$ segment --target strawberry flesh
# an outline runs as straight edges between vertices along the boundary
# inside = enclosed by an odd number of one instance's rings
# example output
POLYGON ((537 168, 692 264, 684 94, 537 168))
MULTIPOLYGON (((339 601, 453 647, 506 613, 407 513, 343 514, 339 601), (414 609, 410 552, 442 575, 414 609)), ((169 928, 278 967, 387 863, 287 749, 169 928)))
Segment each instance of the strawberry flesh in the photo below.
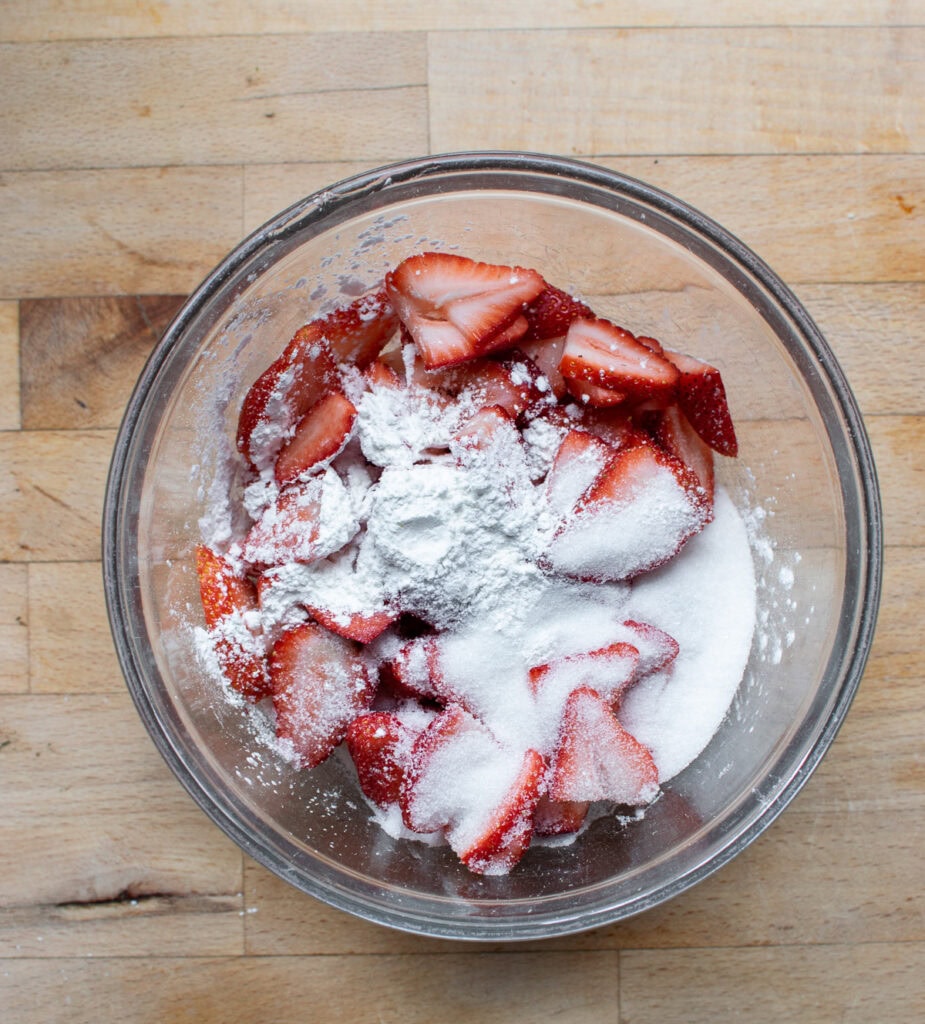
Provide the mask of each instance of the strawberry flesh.
POLYGON ((274 472, 277 483, 283 488, 302 474, 331 459, 341 451, 349 438, 356 418, 356 408, 339 390, 330 391, 316 402, 301 419, 293 436, 278 455, 274 472))
POLYGON ((673 352, 665 353, 679 371, 678 404, 693 428, 710 447, 721 454, 732 457, 738 455, 738 444, 720 371, 711 365, 684 354, 673 352))
POLYGON ((397 715, 389 712, 372 712, 355 717, 348 727, 346 734, 347 747, 356 768, 360 787, 366 796, 380 806, 386 807, 398 801, 414 738, 414 734, 397 715))

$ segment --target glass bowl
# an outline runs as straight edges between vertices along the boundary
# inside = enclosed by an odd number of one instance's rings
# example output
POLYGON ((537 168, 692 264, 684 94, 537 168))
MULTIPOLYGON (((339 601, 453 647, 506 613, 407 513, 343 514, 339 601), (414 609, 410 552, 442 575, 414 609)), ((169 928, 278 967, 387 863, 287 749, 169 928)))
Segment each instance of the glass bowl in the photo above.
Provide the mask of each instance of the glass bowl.
POLYGON ((190 297, 153 353, 132 395, 116 442, 104 510, 104 576, 110 620, 122 668, 140 715, 167 763, 198 804, 246 853, 301 890, 364 919, 426 935, 470 939, 534 939, 588 929, 636 914, 684 891, 729 861, 767 828, 803 785, 831 743, 852 701, 869 651, 879 597, 882 551, 879 497, 869 445, 852 394, 826 342, 796 298, 747 247, 694 209, 653 187, 599 167, 549 156, 476 152, 412 160, 350 178, 297 203, 244 240, 190 297), (718 460, 718 477, 749 521, 757 581, 758 625, 745 677, 719 730, 702 754, 672 781, 638 823, 599 818, 571 845, 534 847, 509 876, 483 877, 470 874, 447 848, 391 838, 374 824, 347 762, 336 756, 312 772, 298 772, 262 745, 248 714, 224 700, 195 657, 193 627, 201 622, 194 554, 203 517, 223 493, 242 394, 304 321, 373 287, 387 269, 415 250, 449 247, 482 260, 535 267, 546 279, 583 296, 602 315, 721 367, 740 439, 739 458, 718 460))

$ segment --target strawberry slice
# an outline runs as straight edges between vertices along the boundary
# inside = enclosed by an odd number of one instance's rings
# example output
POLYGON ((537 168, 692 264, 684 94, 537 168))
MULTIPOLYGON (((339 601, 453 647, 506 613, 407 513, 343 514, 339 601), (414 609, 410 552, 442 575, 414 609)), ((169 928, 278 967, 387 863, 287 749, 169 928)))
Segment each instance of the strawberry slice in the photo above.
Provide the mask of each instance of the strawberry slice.
POLYGON ((270 657, 270 673, 277 737, 290 743, 301 767, 310 768, 322 763, 345 737, 350 722, 369 707, 374 696, 374 689, 364 664, 355 647, 348 641, 313 623, 305 623, 283 633, 274 645, 270 657))
POLYGON ((650 751, 622 727, 605 700, 590 687, 580 687, 569 696, 563 717, 559 741, 549 775, 549 797, 562 801, 606 801, 633 806, 640 806, 651 802, 658 793, 658 771, 650 751))
POLYGON ((541 699, 559 698, 565 700, 571 692, 581 687, 591 687, 608 703, 615 704, 623 692, 636 677, 639 658, 639 650, 629 643, 618 641, 603 647, 583 653, 567 655, 530 668, 528 673, 529 683, 534 694, 541 699))
POLYGON ((370 643, 383 633, 398 617, 398 612, 390 609, 368 612, 337 612, 309 604, 304 605, 314 619, 326 628, 344 638, 366 644, 370 643))
POLYGON ((524 354, 536 367, 539 373, 546 381, 553 396, 560 401, 568 393, 566 381, 559 369, 562 354, 565 344, 565 333, 561 335, 540 340, 520 340, 517 344, 518 351, 524 354))
POLYGON ((680 650, 678 642, 668 633, 651 624, 627 619, 623 624, 630 632, 632 645, 637 649, 639 656, 635 676, 637 680, 664 669, 674 661, 680 650))
POLYGON ((563 521, 548 548, 546 561, 551 568, 566 575, 597 582, 628 579, 662 564, 676 554, 687 540, 702 529, 711 518, 711 511, 704 505, 697 481, 684 465, 648 440, 617 453, 579 502, 574 513, 563 521))
POLYGON ((715 490, 715 475, 712 449, 694 428, 678 406, 672 405, 648 417, 649 429, 656 442, 667 452, 678 459, 689 468, 696 478, 706 504, 712 506, 715 490))
POLYGON ((616 390, 609 387, 582 379, 563 377, 567 391, 582 407, 606 409, 616 406, 623 406, 627 400, 627 394, 621 390, 616 390))
POLYGON ((588 801, 564 801, 552 800, 547 794, 540 798, 534 811, 534 835, 545 837, 572 834, 578 831, 585 822, 590 805, 588 801))
POLYGON ((453 436, 452 440, 463 448, 471 450, 484 450, 489 448, 506 433, 511 437, 519 438, 513 418, 506 409, 499 405, 491 405, 479 410, 465 421, 453 436))
POLYGON ((337 381, 337 368, 334 356, 325 340, 322 326, 315 321, 299 329, 282 354, 257 379, 246 394, 239 415, 236 441, 238 449, 254 469, 270 463, 298 421, 337 381))
POLYGON ((261 639, 248 627, 246 617, 257 610, 257 595, 255 586, 239 573, 227 559, 203 544, 196 551, 196 564, 205 619, 220 670, 231 687, 249 700, 256 701, 268 695, 270 690, 270 681, 261 639))
POLYGON ((382 711, 364 714, 354 718, 347 728, 346 737, 347 747, 356 768, 360 786, 364 794, 382 808, 398 802, 415 735, 396 714, 382 711))
POLYGON ((523 336, 529 326, 522 311, 545 287, 543 280, 534 270, 476 262, 466 257, 440 252, 427 252, 408 257, 386 276, 386 287, 393 306, 416 344, 428 369, 449 365, 510 345, 523 336))
POLYGON ((632 411, 624 407, 618 408, 585 408, 581 420, 582 428, 602 439, 615 449, 627 448, 647 439, 647 432, 635 423, 632 411))
POLYGON ((335 310, 316 322, 337 363, 352 363, 363 369, 374 360, 398 328, 398 319, 384 286, 377 291, 360 297, 347 306, 335 310))
MULTIPOLYGON (((573 322, 568 331, 559 369, 569 381, 592 384, 605 395, 608 390, 639 400, 654 395, 672 395, 679 379, 679 371, 670 361, 637 340, 632 334, 607 320, 599 319, 578 319, 573 322)), ((587 392, 589 402, 593 404, 613 404, 601 399, 597 402, 592 402, 598 391, 587 392)))
POLYGON ((233 564, 226 558, 205 545, 198 545, 196 551, 196 569, 199 581, 200 593, 207 629, 215 628, 226 616, 257 609, 256 590, 252 583, 237 571, 233 564))
POLYGON ((314 477, 304 482, 293 484, 281 491, 248 533, 243 546, 243 558, 248 564, 261 569, 289 562, 311 562, 322 556, 318 546, 322 490, 321 479, 314 477))
POLYGON ((380 678, 394 692, 400 696, 442 701, 445 695, 441 685, 438 650, 436 637, 428 635, 410 639, 401 646, 395 656, 380 666, 380 678))
POLYGON ((564 517, 573 510, 580 499, 615 455, 616 451, 599 438, 582 430, 571 429, 563 437, 548 473, 545 486, 547 500, 551 508, 564 517))
POLYGON ((455 372, 459 398, 463 400, 470 399, 478 406, 500 406, 515 418, 542 399, 542 393, 536 385, 537 370, 524 360, 509 359, 502 361, 483 359, 461 364, 455 372))
POLYGON ((343 448, 351 434, 357 413, 355 406, 339 391, 335 390, 328 393, 317 401, 300 420, 291 439, 278 454, 274 472, 277 483, 283 488, 302 474, 337 455, 343 448))
POLYGON ((394 366, 382 359, 377 359, 364 369, 364 376, 369 386, 373 388, 377 387, 400 388, 404 386, 403 379, 396 370, 394 366))
POLYGON ((524 315, 529 325, 524 341, 537 341, 564 336, 573 321, 580 318, 593 319, 595 314, 587 305, 561 289, 547 284, 543 291, 525 308, 524 315))
POLYGON ((472 871, 479 874, 494 875, 507 873, 519 862, 531 842, 534 829, 534 815, 536 806, 545 789, 546 762, 537 751, 529 749, 525 752, 520 770, 509 789, 488 820, 473 838, 469 835, 468 823, 458 823, 448 831, 448 840, 462 862, 472 871))
POLYGON ((700 437, 714 450, 726 456, 735 457, 738 452, 738 445, 721 375, 718 369, 693 357, 675 352, 664 353, 679 370, 678 401, 682 411, 700 437))

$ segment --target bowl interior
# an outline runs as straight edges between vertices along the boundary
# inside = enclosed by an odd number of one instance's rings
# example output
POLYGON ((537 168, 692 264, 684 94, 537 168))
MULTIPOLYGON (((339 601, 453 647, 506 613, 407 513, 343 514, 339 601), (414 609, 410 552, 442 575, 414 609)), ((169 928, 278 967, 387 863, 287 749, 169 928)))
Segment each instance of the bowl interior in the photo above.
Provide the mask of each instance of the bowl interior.
POLYGON ((772 275, 725 234, 680 205, 626 179, 509 166, 370 176, 304 202, 264 228, 207 281, 170 329, 139 384, 120 436, 110 493, 112 553, 107 559, 114 630, 130 687, 146 723, 175 772, 210 815, 252 855, 297 886, 345 910, 411 931, 468 937, 530 937, 586 928, 642 910, 691 884, 745 846, 789 800, 833 737, 859 678, 877 581, 871 571, 871 476, 848 392, 821 339, 772 275), (426 248, 443 248, 487 260, 535 267, 548 280, 583 296, 600 314, 676 349, 704 357, 721 369, 741 442, 738 460, 718 458, 717 474, 747 518, 756 568, 759 619, 746 676, 727 717, 705 752, 673 781, 640 822, 600 818, 573 844, 534 847, 510 876, 483 878, 468 873, 447 849, 391 839, 372 822, 347 760, 337 756, 313 772, 297 772, 270 753, 249 715, 226 702, 196 660, 193 627, 201 623, 194 558, 202 520, 222 513, 233 471, 233 439, 240 397, 302 323, 373 286, 405 255, 426 248))

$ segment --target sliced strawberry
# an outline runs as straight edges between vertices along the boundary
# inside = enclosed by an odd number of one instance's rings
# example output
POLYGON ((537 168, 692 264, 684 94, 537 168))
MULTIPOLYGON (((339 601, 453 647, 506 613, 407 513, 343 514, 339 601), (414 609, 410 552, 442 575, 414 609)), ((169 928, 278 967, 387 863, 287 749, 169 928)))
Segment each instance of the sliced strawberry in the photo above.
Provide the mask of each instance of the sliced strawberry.
POLYGON ((239 416, 237 432, 237 447, 252 466, 257 467, 270 462, 300 419, 337 381, 336 361, 323 335, 323 328, 316 322, 300 328, 281 355, 257 379, 245 395, 239 416))
POLYGON ((590 805, 588 801, 562 801, 552 800, 548 795, 544 795, 539 800, 534 811, 534 835, 545 837, 572 834, 578 831, 585 822, 590 805))
POLYGON ((542 393, 536 385, 537 370, 524 360, 509 359, 502 361, 491 359, 481 359, 465 363, 458 367, 455 374, 457 391, 460 398, 469 398, 478 406, 499 406, 504 409, 513 417, 517 417, 541 399, 542 393))
POLYGON ((534 270, 480 263, 464 257, 446 253, 428 252, 408 257, 387 276, 386 285, 391 302, 418 348, 428 369, 450 365, 513 343, 526 332, 528 325, 522 314, 524 307, 544 289, 543 279, 534 270))
POLYGON ((719 369, 690 356, 674 352, 665 352, 667 356, 680 372, 678 387, 678 403, 694 429, 709 446, 721 454, 733 457, 738 454, 738 445, 721 375, 719 369))
POLYGON ((548 383, 550 391, 555 398, 561 400, 567 393, 566 381, 559 368, 562 354, 565 344, 565 337, 564 332, 562 335, 541 340, 520 340, 517 344, 518 351, 522 353, 531 360, 548 383))
POLYGON ((547 284, 543 291, 525 308, 524 313, 529 325, 524 341, 536 341, 564 336, 572 322, 579 318, 594 318, 594 313, 588 306, 557 287, 547 284))
POLYGON ((599 438, 582 430, 572 429, 562 438, 546 479, 546 497, 552 509, 564 517, 574 509, 577 503, 617 452, 599 438))
POLYGON ((364 369, 364 375, 370 387, 379 387, 400 388, 405 384, 394 366, 382 359, 376 359, 364 369))
POLYGON ((666 451, 677 458, 689 468, 695 476, 702 491, 704 501, 709 505, 713 504, 715 488, 715 475, 712 449, 694 429, 687 418, 678 406, 671 405, 657 413, 651 418, 651 432, 658 444, 666 451))
POLYGON ((362 369, 373 361, 398 328, 398 319, 384 286, 376 292, 367 294, 319 319, 317 323, 337 362, 353 363, 362 369))
POLYGON ((229 560, 205 545, 199 545, 196 550, 196 569, 199 581, 200 593, 207 628, 213 628, 224 618, 235 613, 257 609, 257 598, 255 586, 239 572, 229 560))
POLYGON ((305 623, 283 633, 274 646, 269 659, 277 737, 290 742, 301 767, 309 768, 321 763, 345 737, 350 722, 369 707, 375 693, 363 661, 351 643, 316 624, 305 623))
POLYGON ((687 540, 702 529, 711 518, 711 511, 704 506, 697 481, 684 465, 651 442, 647 441, 618 452, 605 468, 579 502, 574 514, 564 520, 548 548, 547 561, 552 569, 577 578, 596 581, 627 579, 656 567, 674 556, 687 540))
MULTIPOLYGON (((581 379, 563 376, 567 392, 583 407, 604 409, 616 406, 624 406, 627 400, 627 394, 623 391, 581 379)), ((560 359, 560 368, 563 363, 560 359)))
POLYGON ((635 337, 639 343, 650 349, 653 352, 659 355, 665 355, 665 350, 661 343, 656 339, 648 336, 640 335, 635 337))
POLYGON ((303 482, 293 484, 283 490, 249 531, 243 546, 243 557, 252 567, 265 568, 291 561, 311 562, 320 556, 317 545, 321 510, 321 482, 315 477, 303 482))
POLYGON ((629 643, 620 641, 583 653, 567 655, 530 668, 528 675, 531 688, 538 698, 559 695, 563 701, 573 691, 581 687, 592 687, 607 703, 614 704, 636 676, 639 659, 639 650, 629 643))
POLYGON ((680 650, 678 642, 668 633, 651 624, 627 619, 622 625, 630 630, 631 642, 638 652, 639 656, 636 671, 636 678, 639 679, 662 670, 674 661, 680 650))
POLYGON ((431 700, 444 700, 445 692, 442 688, 436 637, 427 635, 411 639, 404 643, 395 656, 380 667, 381 677, 397 695, 431 700))
POLYGON ((306 604, 307 609, 314 619, 326 628, 344 638, 366 644, 370 643, 385 631, 398 617, 398 612, 388 609, 369 612, 356 612, 344 613, 336 612, 310 604, 306 604))
POLYGON ((270 684, 266 660, 261 639, 248 628, 245 616, 257 610, 257 595, 255 586, 236 570, 228 560, 204 545, 197 547, 197 569, 204 615, 215 655, 221 672, 232 688, 250 700, 256 701, 268 695, 270 684))
POLYGON ((468 418, 454 435, 452 440, 467 449, 480 450, 488 448, 506 432, 513 437, 517 432, 513 419, 506 409, 499 405, 492 405, 478 410, 475 414, 468 418))
POLYGON ((341 451, 349 438, 356 418, 356 407, 339 391, 330 391, 316 402, 302 418, 296 427, 294 435, 278 455, 274 472, 277 483, 283 487, 320 463, 330 459, 341 451))
MULTIPOLYGON (((636 399, 652 395, 673 394, 680 373, 670 361, 654 352, 627 331, 604 319, 577 319, 570 325, 559 369, 567 379, 574 382, 580 381, 636 399)), ((587 396, 590 402, 596 393, 593 392, 587 396)), ((601 401, 593 404, 606 404, 601 401)))
POLYGON ((585 408, 581 420, 582 428, 605 441, 615 449, 630 447, 647 439, 647 432, 634 422, 633 412, 625 407, 617 408, 585 408))
POLYGON ((519 862, 532 840, 535 807, 545 790, 546 763, 537 751, 529 749, 525 752, 520 770, 505 796, 473 839, 465 824, 457 824, 448 831, 449 842, 465 865, 472 871, 481 874, 505 874, 519 862))
POLYGON ((396 714, 385 712, 372 712, 355 717, 347 728, 346 739, 347 747, 356 768, 360 786, 364 794, 380 806, 385 807, 398 802, 415 735, 396 714))
POLYGON ((606 801, 634 806, 643 805, 652 801, 658 793, 658 771, 650 751, 622 727, 606 702, 591 688, 583 687, 574 691, 567 700, 558 745, 549 776, 549 794, 552 799, 566 801, 606 801))

